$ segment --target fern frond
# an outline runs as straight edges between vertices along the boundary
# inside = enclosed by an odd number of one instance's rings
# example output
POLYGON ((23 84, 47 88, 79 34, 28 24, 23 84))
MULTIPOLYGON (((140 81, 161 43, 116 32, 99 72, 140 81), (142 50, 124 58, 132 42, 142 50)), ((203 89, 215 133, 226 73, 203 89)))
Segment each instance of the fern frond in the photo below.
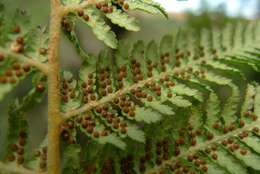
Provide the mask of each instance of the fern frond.
MULTIPOLYGON (((122 44, 114 60, 109 54, 104 52, 100 54, 99 58, 94 58, 89 62, 85 62, 82 66, 80 74, 81 79, 79 89, 82 94, 81 107, 64 113, 68 123, 76 120, 80 129, 89 138, 100 144, 101 149, 104 143, 112 144, 120 149, 131 149, 136 155, 134 159, 136 163, 131 170, 141 173, 151 173, 155 171, 176 172, 180 169, 173 166, 180 165, 189 171, 231 173, 240 169, 241 174, 250 172, 246 167, 251 167, 254 171, 259 169, 254 163, 248 163, 249 159, 258 161, 257 148, 258 138, 254 132, 259 130, 259 121, 255 121, 258 115, 253 113, 257 110, 256 106, 258 94, 255 90, 259 88, 248 78, 248 74, 240 66, 247 65, 251 71, 258 72, 259 59, 245 52, 249 50, 257 54, 256 50, 250 49, 252 44, 257 42, 248 41, 248 45, 243 45, 243 50, 237 44, 242 40, 229 40, 220 44, 221 39, 216 39, 221 34, 210 30, 205 38, 199 39, 200 44, 194 48, 187 43, 173 44, 179 40, 174 41, 169 34, 163 38, 159 46, 152 40, 146 47, 143 42, 139 41, 134 45, 131 54, 127 45, 122 44), (149 150, 133 150, 135 148, 147 148, 147 140, 154 138, 153 144, 158 144, 149 150), (179 135, 176 131, 175 123, 179 123, 179 135), (245 62, 244 54, 251 58, 245 62), (221 45, 227 47, 226 51, 222 50, 221 45), (221 90, 229 94, 224 97, 221 90), (145 144, 139 143, 144 141, 144 135, 146 139, 145 144), (130 130, 135 127, 133 135, 130 130), (182 49, 182 45, 186 45, 186 49, 182 49), (110 139, 106 143, 103 139, 110 139), (226 145, 226 141, 233 141, 226 145), (110 135, 116 139, 111 140, 110 135), (235 167, 230 167, 232 163, 235 167), (191 162, 189 158, 193 158, 191 162)), ((116 161, 113 165, 119 165, 116 161)))
POLYGON ((154 2, 150 0, 126 0, 124 1, 110 1, 104 2, 100 1, 94 2, 88 2, 78 3, 78 1, 70 1, 68 2, 64 1, 66 5, 64 10, 66 14, 68 14, 65 18, 63 22, 63 27, 66 32, 74 32, 74 29, 66 18, 71 18, 72 22, 77 17, 89 26, 96 36, 108 46, 114 49, 118 48, 118 42, 115 34, 111 29, 109 25, 105 23, 105 18, 109 19, 112 23, 124 28, 130 31, 139 31, 139 27, 137 22, 135 18, 128 15, 125 11, 132 10, 138 10, 147 12, 153 14, 161 14, 167 18, 167 12, 161 7, 159 3, 154 2), (72 12, 77 13, 72 15, 72 12))

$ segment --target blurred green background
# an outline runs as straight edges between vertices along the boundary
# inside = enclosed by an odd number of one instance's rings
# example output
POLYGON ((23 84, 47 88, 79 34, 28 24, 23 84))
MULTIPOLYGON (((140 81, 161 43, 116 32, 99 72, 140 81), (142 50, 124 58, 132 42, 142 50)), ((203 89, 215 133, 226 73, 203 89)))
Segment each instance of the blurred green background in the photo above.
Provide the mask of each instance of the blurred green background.
MULTIPOLYGON (((169 19, 167 20, 159 16, 154 16, 139 12, 138 13, 132 12, 131 13, 138 18, 141 27, 141 31, 133 33, 134 32, 127 32, 120 28, 116 27, 112 27, 120 39, 126 40, 131 43, 141 39, 147 42, 153 39, 158 40, 165 34, 175 31, 180 27, 190 27, 196 30, 213 28, 218 28, 220 29, 225 26, 227 22, 231 22, 246 18, 247 19, 259 19, 260 15, 260 0, 188 0, 184 1, 172 0, 156 0, 169 9, 169 19)), ((49 1, 45 0, 8 0, 9 5, 8 8, 13 9, 18 7, 27 11, 32 17, 32 25, 37 26, 39 25, 48 27, 50 7, 49 1)), ((47 114, 46 103, 46 99, 41 105, 34 108, 28 115, 30 130, 31 148, 36 147, 41 141, 45 135, 47 128, 46 120, 47 114)), ((18 86, 14 92, 14 93, 8 95, 0 105, 0 157, 2 156, 3 152, 4 141, 8 124, 7 116, 8 104, 16 97, 21 97, 30 89, 31 83, 30 78, 18 86)), ((77 32, 82 46, 87 52, 97 54, 102 49, 107 47, 95 37, 89 28, 83 25, 79 24, 77 28, 77 32)), ((61 41, 60 56, 62 63, 62 67, 68 70, 76 70, 80 65, 80 60, 70 42, 63 36, 61 41)))

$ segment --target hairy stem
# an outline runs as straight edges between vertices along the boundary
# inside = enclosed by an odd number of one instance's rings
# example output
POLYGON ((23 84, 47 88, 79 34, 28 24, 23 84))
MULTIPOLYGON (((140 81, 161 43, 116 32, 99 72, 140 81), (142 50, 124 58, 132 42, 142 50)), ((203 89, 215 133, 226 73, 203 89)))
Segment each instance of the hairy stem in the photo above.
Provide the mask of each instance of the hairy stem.
POLYGON ((50 32, 50 36, 48 52, 49 68, 50 68, 48 76, 48 154, 47 152, 48 160, 47 165, 48 170, 48 174, 60 174, 61 163, 60 158, 60 136, 59 138, 60 130, 60 124, 62 120, 60 113, 60 100, 59 83, 60 79, 59 74, 60 67, 59 62, 59 46, 61 31, 62 9, 59 0, 51 0, 51 11, 50 32))

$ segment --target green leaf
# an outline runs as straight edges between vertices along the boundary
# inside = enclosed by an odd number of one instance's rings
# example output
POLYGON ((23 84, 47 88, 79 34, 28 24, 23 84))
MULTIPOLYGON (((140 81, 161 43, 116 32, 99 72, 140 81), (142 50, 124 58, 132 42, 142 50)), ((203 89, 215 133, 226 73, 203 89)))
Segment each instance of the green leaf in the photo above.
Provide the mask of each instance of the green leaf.
POLYGON ((232 92, 231 96, 227 99, 225 103, 222 111, 221 114, 226 124, 231 123, 237 120, 238 118, 236 114, 237 112, 238 105, 240 101, 240 92, 237 86, 233 84, 230 84, 231 89, 232 87, 232 92))
POLYGON ((9 106, 9 110, 8 112, 9 116, 8 121, 9 125, 8 126, 8 135, 7 139, 8 141, 8 145, 15 144, 17 141, 18 140, 20 131, 22 131, 26 133, 28 133, 28 124, 26 119, 24 115, 24 112, 18 109, 21 107, 18 99, 17 99, 9 106))
POLYGON ((87 8, 85 11, 86 14, 89 15, 90 19, 87 21, 86 21, 82 19, 82 21, 88 25, 92 30, 93 32, 97 37, 99 39, 105 43, 108 46, 114 49, 116 49, 118 44, 115 33, 113 32, 109 26, 110 25, 107 25, 104 19, 98 14, 97 14, 93 8, 87 8))
POLYGON ((161 39, 160 46, 160 54, 171 53, 173 49, 173 39, 172 35, 166 35, 161 39))
POLYGON ((162 115, 159 113, 149 108, 139 107, 137 108, 136 109, 136 114, 135 119, 140 122, 145 122, 149 124, 154 123, 158 121, 162 118, 162 115))
POLYGON ((246 166, 250 167, 256 170, 260 170, 260 155, 256 153, 253 151, 252 151, 244 146, 245 145, 240 144, 241 148, 245 148, 247 150, 247 154, 245 155, 243 155, 239 152, 241 151, 235 151, 234 154, 237 158, 244 162, 246 166))
POLYGON ((155 3, 154 1, 148 0, 126 0, 127 4, 128 3, 130 11, 131 10, 139 10, 147 12, 153 14, 161 14, 167 18, 168 16, 165 10, 165 9, 162 8, 159 3, 155 3))
POLYGON ((66 146, 63 153, 64 153, 63 162, 63 171, 62 173, 66 174, 70 174, 75 172, 79 170, 80 168, 80 159, 81 149, 80 145, 76 144, 69 144, 71 145, 66 145, 66 146))
POLYGON ((217 157, 218 155, 217 163, 221 166, 225 168, 230 172, 228 173, 235 174, 249 174, 247 170, 244 165, 235 158, 230 154, 224 150, 223 149, 219 149, 216 151, 217 157))
POLYGON ((140 26, 139 28, 137 21, 134 17, 131 17, 126 13, 121 10, 116 8, 117 7, 113 7, 113 12, 111 13, 106 13, 106 17, 110 19, 112 23, 119 25, 119 26, 131 31, 138 31, 140 30, 140 26))
POLYGON ((191 110, 189 120, 190 125, 196 130, 202 126, 203 124, 203 117, 202 108, 198 106, 196 107, 192 106, 194 107, 191 107, 191 110))
POLYGON ((166 115, 174 115, 174 113, 173 109, 169 106, 165 104, 163 104, 159 101, 152 101, 154 102, 149 102, 145 103, 146 105, 152 108, 158 112, 159 112, 166 115))
POLYGON ((227 85, 231 83, 233 81, 230 79, 226 78, 219 75, 217 75, 211 72, 207 72, 206 75, 206 80, 217 84, 220 85, 227 85))
POLYGON ((79 71, 79 76, 82 81, 87 81, 88 77, 88 75, 92 73, 95 74, 97 70, 96 64, 98 60, 99 59, 95 56, 90 56, 88 60, 83 61, 81 67, 79 71))
MULTIPOLYGON (((28 162, 26 162, 26 167, 30 168, 31 169, 38 170, 39 166, 39 165, 41 161, 40 157, 36 157, 35 155, 30 159, 29 158, 28 162)), ((45 137, 41 143, 40 144, 35 150, 42 151, 43 148, 47 147, 48 143, 48 138, 46 135, 45 137)))
POLYGON ((189 101, 180 96, 174 96, 176 97, 172 97, 172 99, 170 101, 171 103, 179 107, 188 107, 192 105, 193 104, 189 101))
POLYGON ((217 95, 215 94, 217 93, 211 92, 209 96, 209 99, 207 100, 206 109, 206 123, 208 127, 210 127, 217 121, 219 121, 220 117, 221 108, 220 105, 220 101, 217 95))
POLYGON ((154 60, 152 61, 158 60, 159 55, 158 54, 158 47, 155 41, 151 41, 147 46, 145 54, 145 56, 147 59, 154 60))
POLYGON ((249 136, 245 138, 242 140, 245 144, 251 148, 256 152, 259 154, 260 154, 260 138, 256 136, 252 135, 253 136, 249 136))
POLYGON ((256 89, 256 93, 254 107, 254 112, 259 118, 260 114, 260 86, 257 86, 256 89))
POLYGON ((143 41, 140 40, 138 41, 135 43, 134 42, 133 48, 131 52, 131 56, 136 59, 142 61, 141 59, 145 58, 144 57, 145 45, 143 41))
POLYGON ((241 115, 242 115, 249 110, 251 110, 252 109, 254 105, 254 101, 255 89, 253 85, 248 84, 247 87, 245 98, 241 109, 241 115))
POLYGON ((102 137, 99 138, 98 141, 100 144, 104 144, 108 143, 113 145, 123 150, 127 147, 126 146, 125 142, 124 142, 119 138, 116 136, 112 134, 110 134, 110 135, 102 137))
POLYGON ((180 84, 176 84, 173 88, 172 90, 174 94, 175 93, 179 95, 184 95, 188 96, 193 97, 199 101, 201 102, 203 101, 203 97, 201 93, 195 89, 192 89, 186 86, 187 85, 180 84))
POLYGON ((127 129, 127 134, 130 138, 139 142, 144 143, 145 141, 145 137, 144 132, 140 130, 135 126, 128 126, 127 129))

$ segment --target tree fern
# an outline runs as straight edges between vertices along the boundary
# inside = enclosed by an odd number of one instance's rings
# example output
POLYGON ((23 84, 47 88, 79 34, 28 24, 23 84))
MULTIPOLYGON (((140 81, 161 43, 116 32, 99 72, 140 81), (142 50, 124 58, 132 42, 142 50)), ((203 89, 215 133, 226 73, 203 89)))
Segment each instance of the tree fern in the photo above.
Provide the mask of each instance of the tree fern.
POLYGON ((157 174, 170 173, 258 173, 260 169, 260 142, 259 135, 260 123, 258 117, 260 113, 260 87, 257 80, 250 77, 251 73, 259 74, 260 65, 259 26, 256 21, 250 21, 246 24, 229 25, 222 31, 202 31, 199 37, 190 35, 190 30, 180 30, 174 34, 165 35, 159 44, 153 41, 146 44, 142 41, 138 41, 132 46, 121 41, 117 42, 116 36, 105 21, 104 16, 113 23, 132 31, 137 31, 139 28, 135 18, 129 16, 125 11, 138 9, 149 13, 166 15, 160 5, 149 0, 137 1, 130 0, 105 2, 68 0, 59 1, 53 0, 50 31, 31 27, 29 19, 23 11, 16 10, 12 21, 5 13, 4 5, 0 6, 1 13, 0 42, 0 101, 21 82, 27 78, 31 80, 31 88, 25 96, 12 102, 9 109, 8 116, 9 127, 5 142, 5 154, 1 156, 0 173, 49 173, 53 174, 62 173, 124 174, 135 173, 157 174), (49 103, 48 133, 37 149, 29 149, 29 134, 26 113, 43 100, 47 87, 49 103), (66 37, 71 41, 82 60, 82 64, 77 74, 59 69, 58 52, 60 32, 64 32, 66 37), (116 48, 114 55, 105 49, 97 56, 86 53, 82 48, 75 30, 79 21, 89 26, 96 36, 111 48, 116 48))

